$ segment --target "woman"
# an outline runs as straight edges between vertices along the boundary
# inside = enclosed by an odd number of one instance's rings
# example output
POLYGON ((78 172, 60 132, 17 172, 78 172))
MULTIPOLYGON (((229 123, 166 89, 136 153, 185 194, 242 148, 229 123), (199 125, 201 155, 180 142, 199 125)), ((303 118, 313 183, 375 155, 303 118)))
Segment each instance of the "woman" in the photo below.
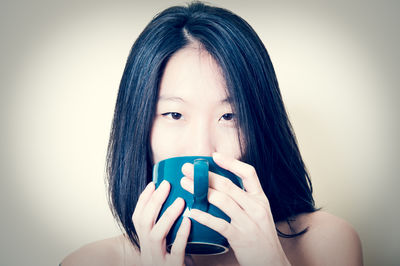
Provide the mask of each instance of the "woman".
MULTIPOLYGON (((361 246, 357 233, 345 221, 315 208, 310 180, 303 162, 282 101, 276 76, 267 51, 258 36, 244 20, 229 11, 195 2, 185 7, 171 7, 156 16, 143 31, 131 49, 120 85, 108 151, 107 163, 110 207, 125 234, 86 245, 65 258, 62 265, 253 265, 362 265, 361 246), (190 218, 184 218, 170 253, 166 251, 165 238, 174 222, 184 209, 184 200, 178 200, 156 221, 159 211, 169 192, 170 186, 167 182, 155 189, 151 174, 153 165, 162 159, 186 155, 199 155, 212 156, 217 164, 241 177, 246 190, 241 190, 215 174, 210 176, 209 201, 225 212, 232 220, 228 223, 200 211, 192 210, 191 218, 217 231, 227 238, 231 248, 228 253, 212 256, 185 256, 185 247, 190 228, 190 218)), ((185 164, 182 169, 182 188, 193 191, 193 165, 185 164)))

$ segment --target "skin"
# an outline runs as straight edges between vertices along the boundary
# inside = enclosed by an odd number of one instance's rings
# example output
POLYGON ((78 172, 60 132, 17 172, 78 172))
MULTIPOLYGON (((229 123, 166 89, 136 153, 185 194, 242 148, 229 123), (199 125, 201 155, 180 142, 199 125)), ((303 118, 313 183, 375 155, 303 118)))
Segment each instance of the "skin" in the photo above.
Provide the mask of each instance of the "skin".
MULTIPOLYGON (((357 234, 349 224, 339 218, 320 211, 310 214, 299 215, 293 225, 294 229, 301 230, 309 226, 309 231, 303 236, 292 239, 281 239, 277 237, 276 226, 283 232, 290 233, 286 223, 275 224, 273 219, 268 200, 262 189, 255 168, 240 161, 240 148, 238 138, 238 130, 235 126, 235 117, 227 100, 226 85, 218 65, 211 56, 196 43, 191 45, 175 53, 167 64, 161 83, 155 118, 151 133, 151 145, 154 163, 169 157, 191 155, 213 156, 214 161, 220 166, 234 173, 242 179, 245 191, 234 185, 227 179, 210 172, 208 200, 227 214, 231 219, 231 224, 198 210, 192 210, 190 216, 197 221, 217 231, 227 238, 231 248, 227 254, 212 256, 192 256, 193 262, 198 265, 362 265, 361 245, 357 234)), ((63 261, 64 265, 184 265, 184 251, 190 229, 190 219, 184 219, 170 253, 166 252, 165 239, 173 223, 183 211, 184 201, 178 198, 155 224, 156 219, 163 203, 167 197, 170 189, 169 182, 163 182, 157 190, 151 181, 140 196, 132 218, 141 244, 141 252, 134 248, 124 236, 114 238, 87 245, 70 255, 63 261)), ((189 192, 193 192, 193 164, 185 164, 182 168, 183 176, 181 186, 189 192)))
POLYGON ((214 152, 219 152, 239 159, 240 153, 238 138, 231 107, 227 100, 225 81, 220 73, 220 69, 212 57, 196 44, 192 45, 176 52, 169 61, 166 67, 160 86, 159 98, 156 111, 156 115, 151 134, 151 146, 155 163, 161 160, 175 156, 198 155, 210 156, 214 152))
MULTIPOLYGON (((193 211, 192 218, 218 231, 228 239, 238 261, 243 265, 264 265, 269 262, 279 266, 288 264, 275 232, 275 227, 269 209, 268 201, 262 190, 253 167, 236 160, 241 155, 234 115, 227 98, 225 82, 215 61, 206 51, 195 43, 179 51, 168 62, 161 82, 156 114, 151 134, 151 146, 155 162, 174 156, 195 155, 213 156, 216 163, 242 177, 246 192, 227 182, 225 178, 210 173, 210 194, 209 201, 224 211, 232 220, 231 224, 201 212, 193 211), (263 242, 249 253, 248 245, 263 242)), ((135 211, 133 220, 143 247, 141 256, 143 264, 182 264, 189 226, 189 219, 185 218, 180 234, 172 248, 171 254, 166 253, 165 238, 173 223, 182 211, 184 204, 183 199, 178 199, 167 211, 166 218, 154 223, 162 204, 168 195, 169 185, 164 181, 161 188, 154 192, 154 184, 149 184, 139 201, 135 211)), ((182 186, 192 192, 193 188, 193 165, 187 164, 182 171, 187 177, 183 179, 182 186)))

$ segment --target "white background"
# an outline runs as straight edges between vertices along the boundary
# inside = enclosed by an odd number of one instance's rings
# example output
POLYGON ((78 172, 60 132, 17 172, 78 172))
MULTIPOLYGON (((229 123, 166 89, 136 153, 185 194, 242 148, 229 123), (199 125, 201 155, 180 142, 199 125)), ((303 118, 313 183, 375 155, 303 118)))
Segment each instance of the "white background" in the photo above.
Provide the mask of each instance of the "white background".
MULTIPOLYGON (((56 265, 69 253, 86 243, 116 235, 120 232, 110 213, 105 195, 104 176, 106 149, 119 82, 129 50, 135 39, 154 15, 169 6, 183 1, 45 1, 8 1, 2 1, 0 11, 1 32, 0 95, 0 167, 1 236, 0 265, 56 265)), ((234 11, 248 21, 264 41, 276 70, 284 100, 296 133, 301 151, 312 178, 317 206, 349 221, 359 233, 363 244, 365 265, 395 265, 400 263, 399 246, 399 164, 399 75, 398 71, 399 53, 399 1, 294 1, 290 3, 273 1, 209 1, 234 11)))

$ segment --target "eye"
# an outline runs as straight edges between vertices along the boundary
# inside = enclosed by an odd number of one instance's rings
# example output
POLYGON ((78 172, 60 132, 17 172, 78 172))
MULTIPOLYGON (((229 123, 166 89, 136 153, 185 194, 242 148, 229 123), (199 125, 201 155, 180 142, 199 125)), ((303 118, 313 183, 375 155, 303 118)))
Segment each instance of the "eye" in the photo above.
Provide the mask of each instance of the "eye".
POLYGON ((227 113, 225 114, 220 118, 226 121, 230 121, 230 120, 234 119, 235 115, 232 113, 227 113))
POLYGON ((182 116, 182 114, 175 112, 169 112, 167 113, 163 113, 162 116, 164 116, 172 118, 174 120, 179 120, 182 116))

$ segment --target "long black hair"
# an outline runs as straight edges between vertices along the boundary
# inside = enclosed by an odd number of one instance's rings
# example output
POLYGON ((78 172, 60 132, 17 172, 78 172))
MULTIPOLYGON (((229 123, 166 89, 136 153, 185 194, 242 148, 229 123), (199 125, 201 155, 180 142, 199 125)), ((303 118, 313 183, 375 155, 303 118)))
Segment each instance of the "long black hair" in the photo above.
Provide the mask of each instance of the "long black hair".
MULTIPOLYGON (((218 63, 225 79, 233 110, 237 115, 237 123, 244 148, 241 160, 255 167, 263 189, 269 200, 271 209, 275 222, 286 221, 290 224, 290 219, 301 213, 315 211, 311 182, 297 145, 296 139, 285 109, 272 63, 264 45, 250 25, 240 17, 225 9, 211 6, 198 2, 193 2, 186 6, 174 6, 163 11, 153 18, 134 43, 129 54, 120 84, 109 142, 106 167, 109 204, 114 216, 133 244, 139 247, 137 235, 131 218, 139 196, 145 187, 152 180, 152 155, 150 143, 150 134, 156 107, 159 85, 166 63, 174 53, 194 41, 199 43, 218 63)), ((277 231, 281 236, 292 237, 305 232, 304 230, 287 235, 277 231)))

